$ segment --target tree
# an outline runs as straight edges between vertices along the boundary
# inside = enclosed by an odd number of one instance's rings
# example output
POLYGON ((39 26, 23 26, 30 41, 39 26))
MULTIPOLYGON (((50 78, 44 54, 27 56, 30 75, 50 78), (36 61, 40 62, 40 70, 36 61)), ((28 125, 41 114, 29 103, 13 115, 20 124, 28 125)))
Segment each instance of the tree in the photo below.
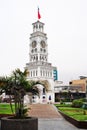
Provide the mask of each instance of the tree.
POLYGON ((3 92, 3 91, 7 94, 9 95, 10 99, 10 104, 12 112, 13 112, 11 100, 11 95, 15 96, 14 97, 15 109, 15 117, 18 118, 23 118, 24 116, 25 109, 24 108, 24 102, 23 104, 24 100, 24 95, 26 95, 26 92, 30 92, 34 94, 38 94, 39 92, 37 88, 33 88, 34 85, 38 83, 37 82, 31 81, 30 82, 26 80, 27 70, 23 70, 25 71, 23 72, 19 69, 15 69, 17 70, 13 71, 11 76, 10 77, 6 77, 0 78, 0 84, 1 92, 3 92))

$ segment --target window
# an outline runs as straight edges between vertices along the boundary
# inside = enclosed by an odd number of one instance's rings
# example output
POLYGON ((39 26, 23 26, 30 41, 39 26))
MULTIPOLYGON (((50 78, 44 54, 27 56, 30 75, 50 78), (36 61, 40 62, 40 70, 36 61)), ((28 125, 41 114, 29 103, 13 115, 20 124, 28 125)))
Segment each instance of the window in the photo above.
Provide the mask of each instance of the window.
POLYGON ((37 75, 37 69, 36 71, 36 77, 37 75))
POLYGON ((52 72, 50 72, 50 77, 52 77, 52 72))
POLYGON ((41 71, 41 77, 42 75, 42 69, 41 71))
POLYGON ((33 71, 33 76, 35 76, 35 71, 33 71))
POLYGON ((42 52, 42 48, 40 48, 41 53, 42 52))
POLYGON ((31 78, 32 76, 32 70, 31 72, 31 78))
POLYGON ((35 48, 35 52, 37 52, 37 48, 35 48))

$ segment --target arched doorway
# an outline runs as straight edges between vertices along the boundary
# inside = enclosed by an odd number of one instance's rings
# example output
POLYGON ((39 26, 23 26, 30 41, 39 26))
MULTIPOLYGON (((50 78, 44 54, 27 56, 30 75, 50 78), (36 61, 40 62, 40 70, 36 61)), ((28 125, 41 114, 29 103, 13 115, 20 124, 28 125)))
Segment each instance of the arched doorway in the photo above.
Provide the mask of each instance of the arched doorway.
POLYGON ((38 88, 39 94, 37 95, 30 93, 32 92, 28 93, 27 94, 25 97, 24 102, 26 104, 31 103, 35 104, 33 103, 49 103, 51 101, 52 97, 51 89, 50 84, 47 80, 41 81, 40 79, 39 82, 38 80, 34 86, 32 86, 34 90, 35 88, 37 90, 38 88))
POLYGON ((47 103, 48 98, 47 100, 48 96, 48 92, 50 89, 50 83, 46 80, 42 80, 44 81, 39 80, 38 82, 39 83, 35 85, 32 87, 36 87, 39 91, 39 95, 33 95, 32 98, 32 103, 47 103))
POLYGON ((39 95, 33 95, 32 98, 32 103, 47 103, 47 98, 46 91, 45 87, 41 84, 37 84, 34 86, 32 86, 38 88, 39 92, 39 95))

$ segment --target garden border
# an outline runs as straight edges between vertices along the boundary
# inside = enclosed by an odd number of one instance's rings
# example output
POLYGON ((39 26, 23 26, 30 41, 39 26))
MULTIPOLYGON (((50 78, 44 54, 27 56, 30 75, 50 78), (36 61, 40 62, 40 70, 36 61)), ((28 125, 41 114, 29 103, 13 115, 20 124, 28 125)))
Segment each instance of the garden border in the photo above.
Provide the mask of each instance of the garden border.
POLYGON ((71 117, 67 115, 60 111, 58 112, 68 121, 75 126, 79 128, 87 129, 87 121, 78 121, 71 117))

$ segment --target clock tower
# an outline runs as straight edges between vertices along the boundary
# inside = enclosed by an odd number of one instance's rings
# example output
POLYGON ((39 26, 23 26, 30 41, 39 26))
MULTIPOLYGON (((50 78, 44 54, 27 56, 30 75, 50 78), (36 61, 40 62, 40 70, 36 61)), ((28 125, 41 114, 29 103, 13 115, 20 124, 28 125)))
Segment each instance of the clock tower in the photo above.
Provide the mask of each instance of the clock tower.
MULTIPOLYGON (((27 80, 32 80, 41 82, 43 84, 38 84, 37 86, 40 91, 40 97, 38 97, 38 100, 34 100, 34 102, 38 102, 43 103, 45 101, 46 103, 49 102, 50 99, 52 103, 53 101, 54 103, 54 92, 55 80, 57 80, 57 68, 53 66, 52 65, 52 64, 48 62, 48 48, 47 39, 47 35, 48 34, 44 33, 44 23, 43 23, 38 20, 38 21, 32 24, 33 28, 33 32, 30 35, 29 52, 29 63, 26 63, 26 65, 25 70, 26 68, 29 72, 29 74, 27 76, 27 80)), ((33 99, 36 98, 34 95, 33 99)))
POLYGON ((48 48, 47 42, 47 38, 45 33, 44 32, 44 23, 43 23, 39 21, 36 22, 32 24, 33 26, 33 32, 30 37, 30 53, 29 54, 30 62, 47 62, 48 60, 48 50, 47 46, 48 48))

